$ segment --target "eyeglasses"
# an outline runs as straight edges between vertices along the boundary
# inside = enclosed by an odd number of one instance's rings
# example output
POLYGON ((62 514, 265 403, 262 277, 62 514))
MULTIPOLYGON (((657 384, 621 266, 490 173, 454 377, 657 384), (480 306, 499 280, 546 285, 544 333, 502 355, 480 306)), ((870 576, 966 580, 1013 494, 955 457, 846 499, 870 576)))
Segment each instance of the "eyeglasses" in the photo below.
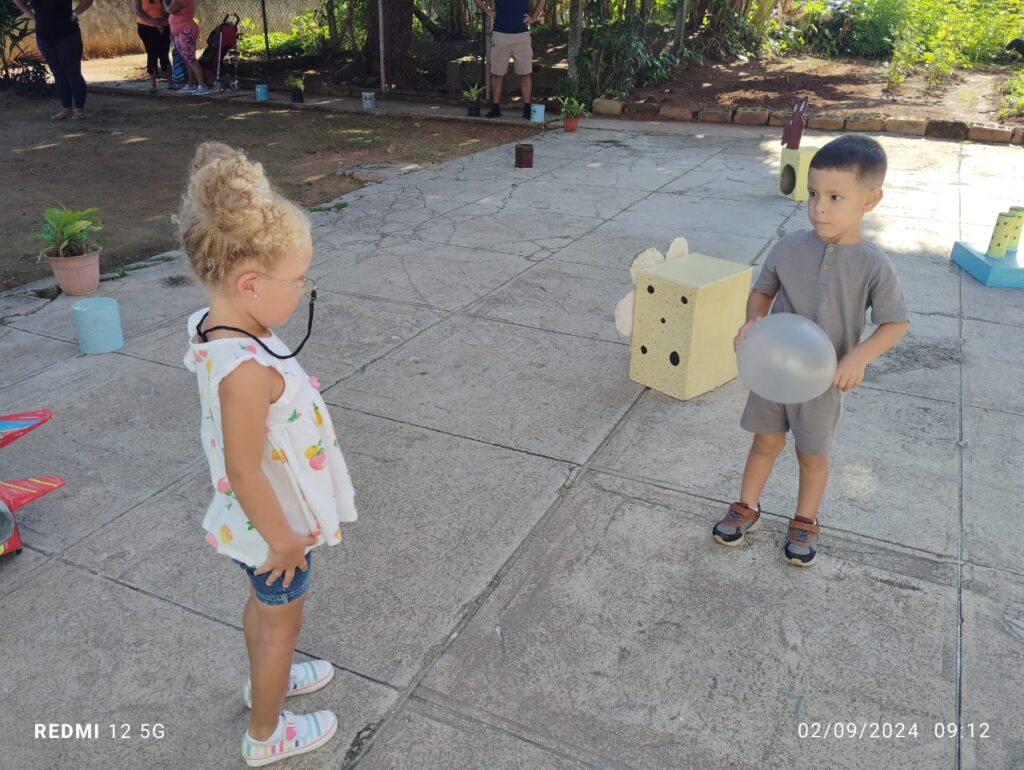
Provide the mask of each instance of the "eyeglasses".
POLYGON ((307 277, 304 277, 298 281, 294 282, 284 280, 262 272, 256 272, 259 276, 270 279, 290 287, 295 290, 299 290, 304 294, 312 294, 316 289, 315 281, 307 277))

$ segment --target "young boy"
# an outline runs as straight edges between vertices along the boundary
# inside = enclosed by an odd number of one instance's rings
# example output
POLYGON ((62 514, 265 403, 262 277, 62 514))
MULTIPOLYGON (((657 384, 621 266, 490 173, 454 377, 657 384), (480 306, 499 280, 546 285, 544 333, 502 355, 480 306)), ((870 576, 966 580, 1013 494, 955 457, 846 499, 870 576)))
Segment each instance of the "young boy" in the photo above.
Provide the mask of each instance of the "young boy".
POLYGON ((860 220, 880 202, 888 160, 879 143, 865 136, 847 135, 831 141, 815 154, 809 170, 807 214, 814 231, 800 231, 786 236, 771 251, 747 301, 746 322, 733 341, 736 346, 749 328, 769 312, 800 313, 823 327, 837 350, 838 366, 832 387, 818 398, 799 404, 777 404, 750 393, 740 426, 755 434, 743 476, 740 498, 713 528, 715 542, 735 547, 760 526, 760 495, 785 444, 787 430, 793 433, 799 465, 799 491, 795 518, 790 521, 784 556, 789 563, 806 567, 815 563, 819 530, 817 519, 828 476, 828 457, 841 409, 842 392, 852 390, 862 382, 866 366, 900 341, 909 325, 908 312, 898 278, 888 257, 875 245, 863 239, 860 220), (878 328, 867 340, 861 342, 868 307, 878 328))

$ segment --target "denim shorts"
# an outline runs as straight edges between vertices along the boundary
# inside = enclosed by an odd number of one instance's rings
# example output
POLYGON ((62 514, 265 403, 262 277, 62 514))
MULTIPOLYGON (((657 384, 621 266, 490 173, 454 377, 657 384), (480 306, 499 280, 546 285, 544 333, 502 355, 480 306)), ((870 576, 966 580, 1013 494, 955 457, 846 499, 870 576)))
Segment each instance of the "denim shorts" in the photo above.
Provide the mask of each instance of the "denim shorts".
POLYGON ((291 584, 286 588, 283 587, 284 578, 283 574, 269 586, 265 583, 270 576, 269 572, 258 575, 254 575, 255 569, 237 561, 236 562, 248 575, 257 598, 260 602, 269 605, 285 605, 302 597, 308 591, 312 572, 312 551, 306 555, 307 569, 304 571, 296 569, 291 584))

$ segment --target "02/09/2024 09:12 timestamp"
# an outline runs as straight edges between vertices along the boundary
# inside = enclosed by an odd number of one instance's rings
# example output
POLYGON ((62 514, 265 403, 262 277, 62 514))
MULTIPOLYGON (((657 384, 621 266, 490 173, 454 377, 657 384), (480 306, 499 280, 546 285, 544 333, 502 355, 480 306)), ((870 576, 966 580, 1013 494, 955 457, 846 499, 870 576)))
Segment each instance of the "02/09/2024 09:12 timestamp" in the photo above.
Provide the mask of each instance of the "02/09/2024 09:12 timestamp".
POLYGON ((930 737, 938 739, 984 739, 991 737, 990 723, 985 722, 972 722, 961 724, 954 722, 934 722, 930 724, 919 724, 915 722, 887 721, 848 721, 818 722, 798 722, 797 732, 798 738, 819 739, 839 739, 896 740, 917 739, 930 737))

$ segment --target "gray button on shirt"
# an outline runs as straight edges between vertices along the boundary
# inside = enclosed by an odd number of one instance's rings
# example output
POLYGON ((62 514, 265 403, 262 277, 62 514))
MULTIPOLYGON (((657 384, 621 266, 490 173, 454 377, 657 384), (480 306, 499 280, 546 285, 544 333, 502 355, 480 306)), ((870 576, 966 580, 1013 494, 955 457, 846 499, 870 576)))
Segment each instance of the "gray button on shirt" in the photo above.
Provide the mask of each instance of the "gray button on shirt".
POLYGON ((832 341, 840 361, 861 339, 865 325, 866 309, 871 308, 871 322, 877 325, 910 320, 899 280, 890 260, 880 248, 865 240, 855 244, 831 245, 819 240, 812 231, 804 230, 786 236, 769 253, 753 290, 776 297, 771 312, 797 313, 813 320, 823 328, 832 341))

